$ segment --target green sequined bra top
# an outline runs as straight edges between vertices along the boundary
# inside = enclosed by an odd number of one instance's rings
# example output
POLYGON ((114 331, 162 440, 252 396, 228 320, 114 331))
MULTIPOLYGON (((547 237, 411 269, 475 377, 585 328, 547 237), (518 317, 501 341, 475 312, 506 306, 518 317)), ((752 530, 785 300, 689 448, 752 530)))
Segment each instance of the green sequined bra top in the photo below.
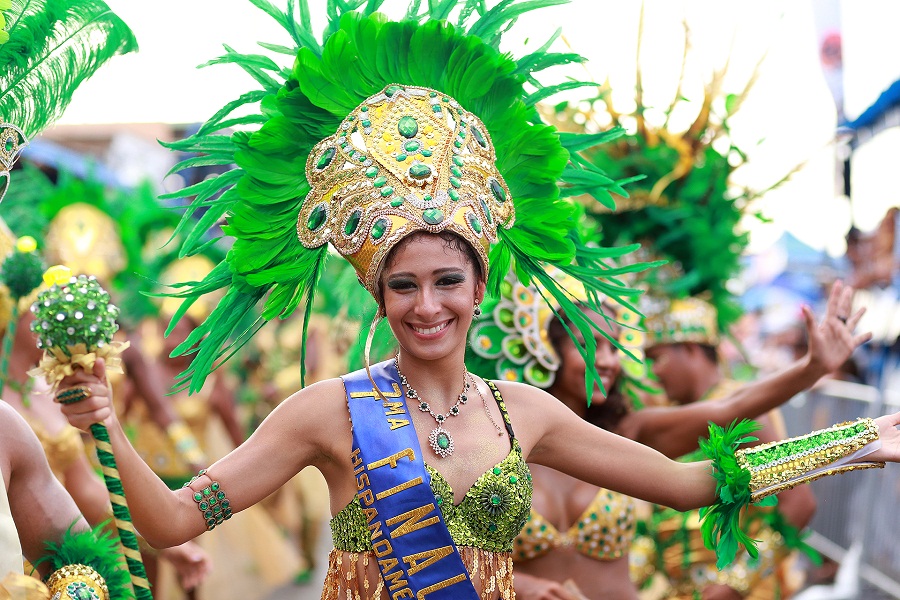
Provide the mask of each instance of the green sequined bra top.
MULTIPOLYGON (((532 497, 531 475, 513 432, 505 405, 495 385, 488 380, 489 386, 498 404, 511 441, 511 450, 505 458, 491 469, 481 475, 468 491, 459 505, 455 505, 453 490, 447 481, 430 464, 425 467, 431 479, 431 487, 453 540, 457 546, 469 546, 493 552, 511 552, 514 540, 529 516, 532 497)), ((335 549, 347 552, 366 552, 371 550, 371 537, 359 500, 355 499, 330 520, 335 549)))

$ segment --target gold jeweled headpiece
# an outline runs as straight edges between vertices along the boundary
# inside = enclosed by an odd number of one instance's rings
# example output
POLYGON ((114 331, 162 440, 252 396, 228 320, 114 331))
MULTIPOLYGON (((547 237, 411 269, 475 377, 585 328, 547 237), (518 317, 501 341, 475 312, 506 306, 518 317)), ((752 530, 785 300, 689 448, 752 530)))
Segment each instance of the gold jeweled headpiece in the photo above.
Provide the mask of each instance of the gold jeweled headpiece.
POLYGON ((306 248, 315 248, 329 242, 354 266, 361 281, 374 297, 376 273, 384 257, 399 240, 416 231, 440 232, 453 231, 468 241, 476 251, 487 274, 489 245, 496 240, 497 227, 510 228, 516 218, 510 191, 495 165, 496 155, 485 125, 451 98, 433 89, 393 84, 363 102, 344 119, 337 133, 316 144, 306 162, 306 176, 311 188, 300 211, 297 223, 298 238, 306 248))
POLYGON ((716 346, 719 341, 717 322, 717 311, 710 303, 695 297, 681 299, 674 299, 670 301, 662 301, 659 305, 645 310, 645 324, 647 332, 647 348, 665 344, 694 343, 716 346))

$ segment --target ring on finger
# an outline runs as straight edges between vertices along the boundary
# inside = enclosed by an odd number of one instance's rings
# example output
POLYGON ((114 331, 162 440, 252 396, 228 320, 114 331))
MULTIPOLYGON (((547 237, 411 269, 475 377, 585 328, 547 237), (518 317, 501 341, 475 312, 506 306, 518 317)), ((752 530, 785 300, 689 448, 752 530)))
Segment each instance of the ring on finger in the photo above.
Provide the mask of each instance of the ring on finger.
POLYGON ((84 400, 94 395, 90 387, 86 386, 76 386, 57 392, 55 399, 59 404, 70 404, 84 400))

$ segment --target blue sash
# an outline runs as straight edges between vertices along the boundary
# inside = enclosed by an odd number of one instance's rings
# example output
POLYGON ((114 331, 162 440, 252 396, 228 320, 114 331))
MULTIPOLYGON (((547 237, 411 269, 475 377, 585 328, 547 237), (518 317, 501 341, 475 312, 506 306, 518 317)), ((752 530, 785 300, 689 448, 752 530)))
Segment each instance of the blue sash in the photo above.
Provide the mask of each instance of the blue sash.
POLYGON ((399 384, 399 376, 393 359, 371 366, 370 372, 378 388, 376 393, 364 369, 343 377, 353 428, 353 451, 351 457, 358 488, 358 494, 382 577, 392 599, 411 598, 433 600, 478 600, 478 596, 437 506, 414 427, 406 406, 405 396, 399 384))

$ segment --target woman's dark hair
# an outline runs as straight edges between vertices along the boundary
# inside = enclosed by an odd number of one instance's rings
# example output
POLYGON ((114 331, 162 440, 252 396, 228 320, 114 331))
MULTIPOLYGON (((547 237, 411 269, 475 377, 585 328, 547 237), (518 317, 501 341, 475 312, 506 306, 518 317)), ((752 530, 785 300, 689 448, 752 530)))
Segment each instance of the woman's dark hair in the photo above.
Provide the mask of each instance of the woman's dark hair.
MULTIPOLYGON (((602 403, 592 403, 586 408, 585 420, 594 425, 609 431, 615 431, 623 417, 628 414, 629 408, 625 398, 621 391, 621 375, 613 384, 612 389, 606 390, 607 394, 606 401, 602 403)), ((553 348, 560 358, 560 371, 562 367, 563 357, 562 346, 567 340, 571 341, 569 335, 559 317, 554 316, 548 326, 548 338, 553 348)), ((561 313, 562 317, 566 320, 566 324, 572 331, 575 327, 574 323, 561 313)), ((583 310, 587 310, 588 306, 580 306, 583 310)))
POLYGON ((382 279, 384 270, 393 265, 398 250, 414 240, 418 240, 428 236, 437 237, 444 241, 445 250, 451 250, 462 253, 468 263, 472 264, 477 281, 485 281, 485 276, 481 261, 475 250, 468 241, 458 234, 449 230, 445 230, 438 233, 432 233, 424 231, 417 231, 407 236, 396 244, 385 257, 376 275, 376 291, 378 295, 376 299, 383 310, 383 283, 382 279))

